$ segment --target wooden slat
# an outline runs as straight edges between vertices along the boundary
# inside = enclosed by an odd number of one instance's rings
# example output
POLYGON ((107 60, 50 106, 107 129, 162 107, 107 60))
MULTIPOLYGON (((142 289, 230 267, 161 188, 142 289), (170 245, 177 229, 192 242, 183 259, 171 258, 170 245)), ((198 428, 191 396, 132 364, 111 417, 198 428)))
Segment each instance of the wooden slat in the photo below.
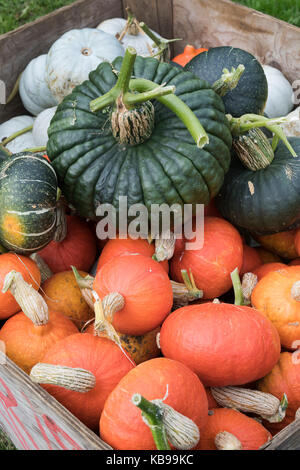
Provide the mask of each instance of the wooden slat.
POLYGON ((275 435, 271 441, 263 446, 260 450, 300 450, 300 420, 298 419, 285 428, 276 435, 275 435))
MULTIPOLYGON (((47 52, 54 41, 65 32, 74 28, 93 27, 97 26, 100 21, 111 17, 122 16, 123 12, 121 0, 78 0, 77 2, 57 10, 49 14, 4 35, 0 36, 0 78, 6 85, 6 92, 8 96, 19 75, 30 61, 39 55, 47 52)), ((28 114, 22 106, 18 96, 12 103, 7 106, 0 105, 0 123, 4 121, 10 117, 24 113, 28 114)))
POLYGON ((94 433, 85 426, 41 387, 33 383, 26 374, 0 351, 0 425, 18 449, 25 450, 110 450, 111 448, 106 444, 94 433))
POLYGON ((173 0, 173 25, 176 36, 183 38, 185 43, 174 43, 175 53, 179 53, 184 45, 189 43, 199 47, 209 47, 225 45, 229 45, 247 50, 257 57, 261 62, 275 66, 281 70, 291 82, 300 79, 300 28, 230 1, 226 0, 173 0))

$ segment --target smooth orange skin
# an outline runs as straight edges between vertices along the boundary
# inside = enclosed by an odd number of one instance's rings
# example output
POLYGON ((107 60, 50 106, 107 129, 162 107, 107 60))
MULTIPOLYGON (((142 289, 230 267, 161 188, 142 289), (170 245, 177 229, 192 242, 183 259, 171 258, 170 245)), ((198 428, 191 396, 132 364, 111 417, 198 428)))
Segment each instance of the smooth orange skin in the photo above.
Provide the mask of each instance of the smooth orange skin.
POLYGON ((263 247, 272 252, 283 258, 292 259, 296 258, 298 256, 295 244, 295 240, 296 230, 292 230, 290 231, 286 231, 264 236, 252 235, 263 247))
POLYGON ((298 258, 300 257, 296 258, 289 263, 289 266, 296 266, 300 265, 300 258, 298 258))
POLYGON ((0 254, 0 320, 8 318, 12 315, 20 311, 20 307, 13 296, 9 291, 2 293, 3 286, 5 277, 10 271, 14 270, 22 274, 24 280, 28 283, 32 285, 34 289, 39 290, 41 279, 41 275, 36 263, 32 260, 30 258, 12 253, 0 254))
MULTIPOLYGON (((160 328, 156 328, 156 329, 149 332, 144 335, 139 336, 133 335, 129 335, 118 333, 121 341, 122 346, 127 352, 133 360, 137 365, 141 363, 154 358, 160 356, 160 349, 158 348, 156 339, 157 335, 160 331, 160 328)), ((90 324, 84 333, 93 334, 94 336, 94 324, 90 324)))
POLYGON ((297 347, 293 347, 293 342, 300 339, 300 302, 295 300, 291 296, 291 289, 293 284, 300 280, 300 266, 288 266, 282 269, 270 272, 261 279, 255 287, 251 296, 251 302, 254 307, 261 311, 274 325, 277 329, 279 334, 282 346, 288 349, 296 349, 297 347))
POLYGON ((261 247, 256 247, 255 249, 259 255, 263 263, 281 262, 282 260, 279 256, 272 252, 265 249, 261 247))
POLYGON ((285 269, 286 268, 286 264, 274 262, 272 263, 273 262, 269 263, 264 264, 253 270, 253 272, 257 277, 259 282, 265 275, 266 275, 270 272, 276 271, 281 269, 285 269))
POLYGON ((205 390, 199 379, 192 371, 181 363, 164 358, 156 358, 140 364, 123 378, 107 399, 100 421, 100 437, 115 449, 120 450, 157 450, 149 427, 143 421, 140 410, 130 401, 133 394, 139 393, 148 400, 163 399, 166 395, 165 403, 194 421, 201 431, 207 422, 208 412, 208 405, 205 390), (166 397, 167 387, 168 393, 166 397))
POLYGON ((38 253, 48 265, 53 273, 55 273, 70 270, 72 265, 80 270, 89 272, 97 256, 97 240, 96 235, 92 232, 88 223, 78 217, 67 215, 67 237, 61 242, 52 241, 38 253))
POLYGON ((241 276, 242 275, 249 272, 252 272, 257 268, 262 265, 262 261, 259 255, 255 249, 249 246, 244 244, 243 247, 243 263, 240 272, 241 276))
POLYGON ((43 326, 35 326, 29 318, 22 312, 19 313, 8 319, 0 331, 0 340, 4 342, 7 356, 28 374, 34 365, 40 362, 46 352, 51 346, 67 336, 78 333, 78 329, 73 322, 60 313, 53 311, 49 313, 49 322, 43 326))
POLYGON ((94 388, 88 392, 82 393, 67 390, 62 387, 46 384, 42 386, 81 421, 92 430, 97 431, 100 417, 106 399, 119 382, 134 366, 115 343, 109 339, 97 337, 87 334, 78 333, 62 340, 47 351, 42 360, 44 363, 60 365, 76 368, 82 368, 93 373, 96 379, 96 384, 94 388))
POLYGON ((249 417, 242 413, 232 409, 226 408, 216 408, 211 410, 212 414, 209 415, 207 424, 201 433, 200 440, 196 450, 217 450, 214 442, 216 435, 220 432, 226 431, 232 434, 239 439, 243 448, 242 450, 257 450, 264 444, 270 440, 272 436, 268 430, 264 428, 264 426, 257 421, 249 417))
POLYGON ((257 388, 261 391, 270 393, 275 396, 280 400, 282 399, 284 393, 286 393, 288 400, 288 407, 286 411, 286 415, 283 421, 279 423, 272 423, 265 422, 264 425, 274 434, 278 432, 292 422, 295 418, 295 414, 300 405, 300 369, 299 352, 289 353, 291 352, 282 352, 278 362, 273 368, 265 377, 258 381, 257 388))
POLYGON ((238 231, 228 222, 223 219, 215 217, 204 217, 204 244, 202 248, 198 250, 184 250, 175 254, 171 261, 170 266, 171 278, 178 282, 183 282, 181 272, 182 268, 188 271, 191 269, 197 287, 204 292, 203 299, 212 299, 224 294, 231 288, 232 284, 230 274, 236 267, 240 270, 243 260, 243 246, 241 237, 238 231))
POLYGON ((201 53, 208 50, 209 49, 203 48, 198 48, 198 49, 191 45, 187 45, 184 49, 184 52, 176 56, 172 59, 172 61, 177 63, 182 66, 185 66, 192 58, 201 53))
POLYGON ((171 283, 167 274, 161 265, 147 256, 131 254, 116 257, 104 264, 97 274, 94 282, 93 287, 101 299, 110 293, 116 292, 122 295, 125 300, 125 307, 114 315, 113 326, 118 332, 133 335, 142 335, 156 328, 160 325, 171 310, 173 302, 173 293, 171 283))
MULTIPOLYGON (((82 295, 75 278, 73 271, 65 271, 63 272, 57 273, 43 283, 41 292, 50 310, 56 310, 68 317, 80 328, 90 319, 94 317, 94 312, 89 307, 82 295)), ((79 270, 79 274, 84 278, 88 273, 79 270)))
POLYGON ((272 323, 259 312, 249 307, 231 305, 223 303, 217 304, 211 302, 181 308, 171 313, 163 323, 160 334, 160 342, 161 350, 164 356, 182 362, 196 373, 205 386, 216 386, 241 385, 258 379, 267 374, 278 360, 280 352, 280 342, 278 333, 272 323))
POLYGON ((210 410, 214 408, 218 408, 219 406, 217 402, 213 396, 211 391, 210 387, 205 387, 205 389, 208 401, 208 409, 210 410))
MULTIPOLYGON (((153 243, 151 245, 146 239, 140 239, 134 240, 129 238, 125 239, 120 239, 118 238, 109 240, 105 245, 99 258, 99 261, 97 267, 97 273, 103 265, 114 257, 119 256, 125 254, 135 254, 137 253, 146 256, 152 257, 155 251, 155 247, 153 243)), ((167 260, 160 263, 167 273, 169 272, 169 265, 167 260)))

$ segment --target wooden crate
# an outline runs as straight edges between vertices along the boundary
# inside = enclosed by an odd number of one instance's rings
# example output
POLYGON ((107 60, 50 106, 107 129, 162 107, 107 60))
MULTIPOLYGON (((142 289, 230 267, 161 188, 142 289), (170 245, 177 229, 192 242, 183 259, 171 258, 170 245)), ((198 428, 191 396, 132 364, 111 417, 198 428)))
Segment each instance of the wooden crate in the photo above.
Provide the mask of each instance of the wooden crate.
MULTIPOLYGON (((289 24, 226 0, 79 0, 74 3, 0 37, 0 79, 6 84, 8 96, 19 75, 31 59, 47 51, 52 43, 65 32, 73 28, 94 27, 102 20, 112 17, 125 17, 125 7, 130 6, 138 18, 166 38, 180 37, 182 41, 173 44, 173 53, 178 54, 187 43, 200 47, 209 47, 221 45, 230 45, 243 48, 254 54, 261 62, 276 66, 297 86, 300 79, 300 29, 289 24)), ((26 374, 0 352, 0 426, 10 437, 18 449, 63 449, 102 450, 111 448, 90 431, 41 387, 32 383, 26 374)), ((282 431, 269 443, 264 446, 264 450, 283 449, 300 449, 300 421, 293 423, 282 431)), ((0 123, 11 117, 26 112, 17 97, 9 106, 0 105, 0 123)))

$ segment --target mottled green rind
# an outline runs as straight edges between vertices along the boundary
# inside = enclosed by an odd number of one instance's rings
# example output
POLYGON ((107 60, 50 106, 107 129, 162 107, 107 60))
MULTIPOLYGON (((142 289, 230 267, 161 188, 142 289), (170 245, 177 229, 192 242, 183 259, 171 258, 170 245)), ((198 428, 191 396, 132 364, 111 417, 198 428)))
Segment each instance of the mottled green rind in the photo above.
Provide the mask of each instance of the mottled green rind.
POLYGON ((261 65, 255 57, 248 52, 241 49, 227 46, 213 48, 196 56, 185 66, 185 70, 189 71, 212 85, 221 77, 224 68, 231 70, 232 66, 236 68, 241 64, 245 66, 245 69, 236 88, 229 92, 223 97, 226 113, 230 114, 234 117, 239 117, 245 114, 251 113, 256 114, 262 114, 268 97, 268 87, 267 80, 261 65))
POLYGON ((40 154, 20 153, 12 156, 1 163, 0 168, 0 242, 8 249, 21 254, 29 254, 38 250, 45 246, 53 239, 53 235, 55 231, 56 213, 57 179, 54 171, 50 163, 40 154), (20 237, 16 236, 8 241, 4 233, 5 217, 8 215, 16 217, 22 227, 23 239, 20 243, 20 237), (46 210, 46 212, 38 213, 42 210, 46 210))
POLYGON ((2 161, 11 156, 11 153, 4 147, 0 145, 0 161, 2 161))
POLYGON ((224 183, 216 199, 217 206, 223 216, 233 224, 258 234, 268 234, 287 230, 300 224, 300 138, 288 138, 298 157, 293 157, 282 142, 278 144, 273 161, 267 168, 253 172, 245 168, 237 159, 233 158, 231 167, 225 178, 224 183))
POLYGON ((170 110, 154 100, 155 114, 154 132, 146 142, 136 146, 119 145, 114 138, 110 129, 109 110, 92 113, 89 107, 90 101, 107 92, 116 84, 117 76, 113 70, 120 70, 122 59, 117 57, 112 66, 104 62, 90 74, 89 80, 79 86, 60 104, 48 130, 49 137, 47 152, 57 173, 60 187, 65 197, 77 210, 81 216, 97 219, 96 210, 100 203, 111 203, 118 209, 119 196, 128 196, 128 206, 137 203, 145 204, 149 211, 151 204, 176 203, 206 204, 218 193, 230 164, 230 151, 232 140, 222 101, 206 82, 167 63, 160 63, 157 59, 137 57, 133 73, 135 77, 148 79, 160 84, 175 85, 177 95, 194 111, 208 134, 210 142, 203 150, 198 148, 184 125, 170 110))

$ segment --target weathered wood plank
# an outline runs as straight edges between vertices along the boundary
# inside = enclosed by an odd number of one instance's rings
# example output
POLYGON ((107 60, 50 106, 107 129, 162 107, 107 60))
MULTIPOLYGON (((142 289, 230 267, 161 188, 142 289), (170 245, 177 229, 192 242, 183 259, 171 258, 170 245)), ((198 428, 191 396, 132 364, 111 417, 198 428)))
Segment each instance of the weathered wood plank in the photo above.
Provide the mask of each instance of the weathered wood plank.
POLYGON ((179 53, 184 45, 189 43, 199 47, 209 47, 225 45, 229 45, 242 48, 252 53, 262 62, 279 67, 291 82, 300 79, 300 28, 230 1, 226 0, 173 0, 173 27, 176 36, 183 38, 184 42, 174 43, 175 53, 179 53))
MULTIPOLYGON (((54 41, 65 32, 73 28, 94 27, 102 20, 112 17, 118 16, 122 16, 123 12, 121 0, 79 0, 76 2, 51 13, 4 35, 0 36, 0 79, 6 84, 6 94, 8 97, 19 75, 30 61, 39 55, 47 52, 54 41)), ((14 101, 7 106, 0 105, 0 123, 13 116, 22 114, 23 113, 28 114, 22 106, 19 97, 16 97, 14 101)))
POLYGON ((285 428, 276 435, 275 435, 271 441, 263 446, 260 450, 300 450, 300 420, 298 419, 285 428))
POLYGON ((111 448, 101 440, 96 434, 91 431, 41 387, 33 383, 26 374, 0 351, 0 421, 1 427, 10 438, 16 447, 23 450, 110 450, 111 448))

